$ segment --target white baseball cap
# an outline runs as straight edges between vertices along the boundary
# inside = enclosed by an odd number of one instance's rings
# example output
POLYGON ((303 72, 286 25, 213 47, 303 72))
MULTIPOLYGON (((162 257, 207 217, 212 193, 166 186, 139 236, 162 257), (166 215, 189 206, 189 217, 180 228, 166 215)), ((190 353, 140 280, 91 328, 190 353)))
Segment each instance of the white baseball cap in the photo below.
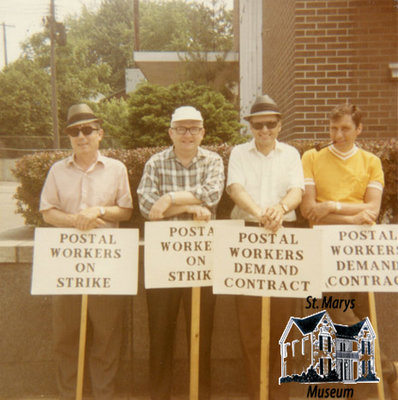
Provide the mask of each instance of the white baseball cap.
POLYGON ((179 121, 188 120, 199 121, 203 121, 203 118, 200 112, 195 108, 191 106, 181 106, 175 110, 172 116, 171 123, 179 121))

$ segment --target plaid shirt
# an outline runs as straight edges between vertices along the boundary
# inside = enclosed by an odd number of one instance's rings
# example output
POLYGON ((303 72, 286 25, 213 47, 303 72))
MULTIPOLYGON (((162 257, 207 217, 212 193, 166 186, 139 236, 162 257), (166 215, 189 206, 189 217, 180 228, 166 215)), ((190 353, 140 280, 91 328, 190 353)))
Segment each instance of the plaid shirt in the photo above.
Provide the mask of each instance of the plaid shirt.
MULTIPOLYGON (((148 219, 149 213, 153 205, 161 196, 170 192, 185 191, 191 192, 196 198, 202 201, 202 205, 208 207, 215 219, 215 211, 224 189, 224 168, 222 159, 218 154, 199 147, 196 155, 188 167, 184 167, 176 157, 172 146, 152 156, 146 163, 141 181, 137 190, 140 210, 143 216, 148 219)), ((187 214, 181 214, 169 219, 177 219, 182 220, 191 219, 191 216, 187 214)))

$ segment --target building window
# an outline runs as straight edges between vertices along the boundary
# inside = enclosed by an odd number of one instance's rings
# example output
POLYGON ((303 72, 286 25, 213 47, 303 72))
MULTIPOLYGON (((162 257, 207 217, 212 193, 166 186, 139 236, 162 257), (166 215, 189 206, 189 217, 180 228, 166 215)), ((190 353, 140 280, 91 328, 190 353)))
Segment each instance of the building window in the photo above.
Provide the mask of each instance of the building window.
POLYGON ((331 337, 328 335, 320 335, 319 338, 319 349, 323 351, 331 351, 331 337))
POLYGON ((340 351, 344 352, 346 350, 346 346, 345 342, 340 342, 340 351))
POLYGON ((331 370, 331 359, 329 358, 321 358, 320 361, 320 375, 321 375, 325 376, 329 374, 331 370))
POLYGON ((366 354, 371 355, 371 345, 370 341, 362 341, 361 344, 361 348, 362 354, 366 354))

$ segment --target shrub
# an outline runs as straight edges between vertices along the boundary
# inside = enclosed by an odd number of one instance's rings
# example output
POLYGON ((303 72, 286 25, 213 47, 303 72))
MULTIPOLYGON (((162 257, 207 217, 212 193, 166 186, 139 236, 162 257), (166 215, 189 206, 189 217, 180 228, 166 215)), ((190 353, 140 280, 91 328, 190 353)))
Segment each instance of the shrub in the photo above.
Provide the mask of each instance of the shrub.
MULTIPOLYGON (((54 162, 67 156, 69 152, 44 152, 36 154, 25 156, 18 161, 13 171, 15 176, 19 179, 20 183, 15 196, 17 200, 18 207, 17 212, 23 215, 26 224, 43 227, 44 223, 38 210, 41 190, 46 176, 49 169, 54 162)), ((376 154, 381 158, 385 175, 385 188, 379 221, 384 223, 397 222, 398 213, 397 190, 397 164, 398 140, 391 139, 387 140, 369 141, 359 143, 362 147, 376 154)), ((136 191, 141 178, 144 166, 149 157, 165 147, 153 147, 151 148, 141 148, 129 150, 105 150, 101 152, 105 155, 117 159, 123 162, 127 167, 134 204, 134 210, 130 225, 140 227, 143 221, 138 209, 136 191)), ((228 218, 233 205, 231 199, 224 192, 218 208, 217 218, 222 219, 228 218)), ((210 150, 215 151, 223 158, 226 173, 229 156, 232 146, 225 144, 206 146, 210 150)), ((297 148, 301 154, 308 149, 314 146, 314 141, 295 141, 290 143, 297 148)))
POLYGON ((169 143, 168 130, 172 113, 178 107, 185 105, 190 105, 195 107, 201 112, 204 119, 204 125, 206 132, 203 142, 204 145, 212 145, 226 143, 235 143, 242 142, 242 137, 239 133, 240 125, 238 112, 231 103, 227 101, 223 95, 204 85, 198 85, 192 82, 182 82, 165 87, 148 83, 143 84, 128 97, 128 133, 121 138, 122 145, 127 148, 136 148, 146 146, 164 146, 169 143))

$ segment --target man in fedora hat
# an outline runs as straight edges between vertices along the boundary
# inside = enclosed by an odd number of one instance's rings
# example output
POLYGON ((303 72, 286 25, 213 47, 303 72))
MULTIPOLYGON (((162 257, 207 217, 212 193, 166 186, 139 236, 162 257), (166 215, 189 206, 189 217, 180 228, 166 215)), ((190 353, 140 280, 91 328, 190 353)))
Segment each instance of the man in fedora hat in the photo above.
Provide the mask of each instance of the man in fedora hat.
MULTIPOLYGON (((208 220, 215 217, 215 210, 223 192, 224 184, 224 167, 221 157, 217 154, 200 147, 205 133, 202 114, 192 106, 183 106, 176 109, 172 115, 169 135, 173 145, 165 150, 152 156, 146 164, 137 193, 141 212, 146 219, 154 221, 159 220, 208 220)), ((191 288, 171 288, 169 289, 147 289, 150 339, 150 388, 152 400, 167 400, 171 399, 173 349, 177 319, 180 303, 183 303, 189 332, 191 288)), ((199 397, 206 400, 210 398, 210 355, 215 299, 210 286, 201 289, 201 311, 200 320, 201 328, 200 344, 199 397)))
MULTIPOLYGON (((40 210, 46 223, 56 227, 70 227, 85 231, 96 228, 117 227, 119 222, 130 219, 132 208, 132 200, 126 168, 120 161, 102 156, 99 152, 99 146, 104 134, 100 121, 87 104, 77 104, 69 108, 65 132, 69 137, 73 152, 71 156, 57 162, 50 169, 41 193, 40 210)), ((89 365, 94 398, 98 400, 112 400, 114 392, 114 379, 117 371, 122 337, 122 319, 125 299, 121 296, 89 296, 88 305, 88 317, 92 327, 92 345, 89 351, 89 365)), ((53 296, 53 325, 54 347, 57 364, 56 376, 61 399, 74 399, 76 390, 80 317, 80 308, 81 296, 53 296)))
MULTIPOLYGON (((231 215, 232 219, 244 219, 247 226, 261 226, 274 232, 283 226, 294 226, 296 218, 295 209, 300 204, 304 187, 303 173, 299 154, 297 150, 291 146, 280 142, 277 139, 282 127, 281 114, 277 105, 268 95, 263 95, 256 98, 249 115, 244 117, 249 123, 253 139, 246 143, 238 145, 232 150, 229 161, 227 184, 227 192, 235 203, 231 215)), ((252 296, 237 296, 236 300, 243 353, 249 380, 250 399, 255 400, 259 399, 260 377, 261 317, 261 298, 252 296)), ((281 332, 277 331, 274 317, 271 329, 271 343, 277 343, 281 332)), ((278 304, 272 302, 272 311, 276 305, 280 316, 280 311, 288 304, 289 299, 278 299, 278 304)), ((283 399, 281 389, 276 393, 271 385, 271 398, 283 399)))

